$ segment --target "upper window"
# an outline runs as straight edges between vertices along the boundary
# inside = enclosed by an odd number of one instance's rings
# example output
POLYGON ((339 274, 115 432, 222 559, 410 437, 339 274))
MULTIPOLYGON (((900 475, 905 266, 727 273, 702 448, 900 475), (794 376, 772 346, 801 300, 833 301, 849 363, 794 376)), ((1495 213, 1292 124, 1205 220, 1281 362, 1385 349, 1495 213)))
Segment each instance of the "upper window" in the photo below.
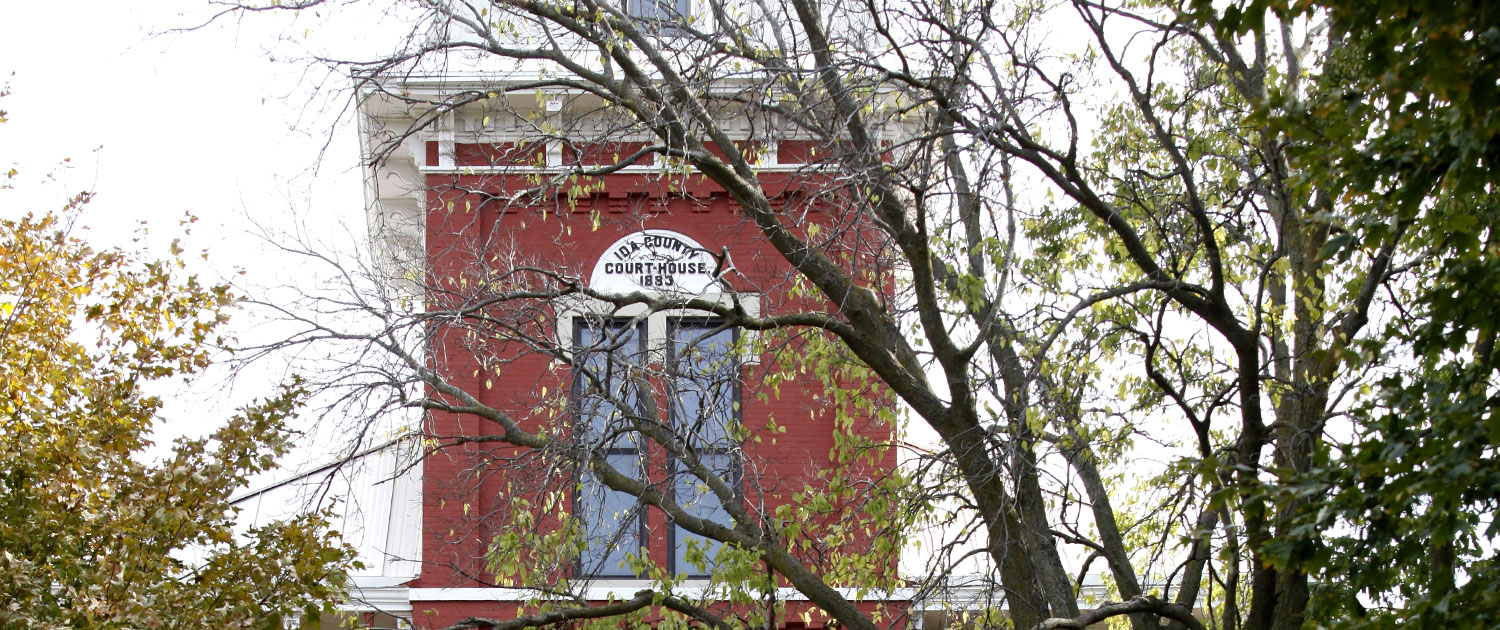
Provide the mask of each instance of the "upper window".
POLYGON ((691 0, 625 0, 628 13, 631 17, 639 19, 666 22, 684 22, 689 14, 691 4, 691 0))
MULTIPOLYGON (((671 422, 708 474, 722 480, 738 494, 741 476, 738 454, 741 417, 739 369, 735 347, 736 331, 711 320, 682 319, 670 322, 668 347, 671 384, 671 422)), ((688 461, 674 460, 671 467, 674 500, 690 514, 729 527, 734 525, 722 503, 700 476, 693 474, 688 461)), ((705 576, 713 571, 715 557, 724 544, 701 536, 674 524, 671 531, 672 571, 689 576, 705 576)))
MULTIPOLYGON (((637 412, 646 353, 644 325, 628 321, 579 318, 574 323, 575 370, 573 386, 577 438, 587 447, 603 451, 608 466, 634 479, 644 479, 644 451, 640 436, 630 428, 634 425, 629 415, 637 412)), ((645 524, 643 507, 635 496, 607 488, 584 466, 579 478, 574 507, 583 531, 585 548, 579 559, 579 573, 600 577, 635 577, 636 573, 630 566, 630 556, 644 557, 645 524)))
MULTIPOLYGON (((736 347, 737 331, 716 321, 699 318, 672 318, 658 334, 665 333, 665 343, 650 344, 644 321, 579 317, 571 319, 575 363, 573 383, 575 433, 582 446, 604 455, 607 465, 631 478, 663 482, 686 513, 732 528, 733 522, 719 497, 709 489, 704 474, 728 484, 738 498, 740 483, 741 388, 736 347), (646 379, 652 346, 665 349, 666 378, 654 384, 667 391, 666 419, 694 457, 668 459, 666 481, 647 476, 645 440, 634 428, 646 396, 653 395, 646 379), (703 468, 694 472, 694 459, 703 468)), ((597 577, 637 577, 630 558, 645 558, 647 527, 644 506, 636 497, 608 488, 582 465, 574 503, 586 545, 578 564, 579 574, 597 577)), ((722 544, 667 522, 668 569, 693 578, 711 574, 722 544)))

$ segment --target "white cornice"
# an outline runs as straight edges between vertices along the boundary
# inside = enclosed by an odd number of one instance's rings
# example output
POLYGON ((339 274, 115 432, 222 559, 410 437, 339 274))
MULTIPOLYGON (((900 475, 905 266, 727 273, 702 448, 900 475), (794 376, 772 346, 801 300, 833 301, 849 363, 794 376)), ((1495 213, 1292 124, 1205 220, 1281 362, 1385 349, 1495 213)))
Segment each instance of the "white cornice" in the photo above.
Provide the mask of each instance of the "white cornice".
POLYGON ((387 577, 356 576, 352 579, 353 583, 350 592, 350 601, 340 607, 346 610, 362 612, 373 611, 397 614, 411 612, 412 608, 409 593, 413 590, 402 585, 416 578, 415 576, 387 577))

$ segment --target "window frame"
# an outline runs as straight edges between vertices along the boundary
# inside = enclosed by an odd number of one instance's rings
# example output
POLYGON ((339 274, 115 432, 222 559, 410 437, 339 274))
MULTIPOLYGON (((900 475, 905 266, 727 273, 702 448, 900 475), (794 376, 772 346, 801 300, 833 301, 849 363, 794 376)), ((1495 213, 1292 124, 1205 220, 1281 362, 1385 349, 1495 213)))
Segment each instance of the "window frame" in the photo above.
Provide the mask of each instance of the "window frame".
MULTIPOLYGON (((571 363, 578 360, 578 329, 590 322, 632 321, 645 323, 647 350, 644 361, 649 365, 665 365, 669 363, 669 326, 677 320, 723 322, 709 312, 695 309, 653 309, 637 302, 622 306, 603 300, 576 294, 554 302, 555 344, 564 356, 553 361, 551 369, 569 369, 571 363)), ((658 562, 651 562, 652 555, 645 554, 648 566, 675 568, 676 526, 667 519, 663 520, 664 535, 650 536, 651 509, 641 509, 641 546, 647 551, 665 537, 668 555, 658 562)), ((705 293, 700 298, 738 309, 753 317, 761 316, 763 295, 754 291, 741 292, 722 291, 705 293)), ((761 364, 761 356, 755 350, 760 332, 734 327, 739 353, 735 358, 738 373, 736 382, 742 398, 744 367, 761 364)), ((645 575, 588 575, 580 571, 575 574, 596 582, 633 584, 645 575)), ((742 506, 744 503, 743 462, 736 458, 734 486, 742 506)), ((577 422, 576 407, 570 407, 567 422, 577 422)), ((642 455, 643 465, 650 474, 649 452, 642 455)), ((575 405, 578 399, 570 388, 569 405, 575 405)), ((743 424, 744 406, 741 398, 739 414, 743 424)), ((580 563, 574 562, 574 568, 578 571, 580 563)), ((703 579, 689 576, 690 581, 703 579)))
MULTIPOLYGON (((743 398, 744 387, 742 369, 745 364, 738 349, 743 331, 736 327, 724 327, 724 321, 713 317, 681 314, 667 318, 665 330, 666 373, 669 381, 669 421, 674 428, 680 426, 678 398, 679 368, 679 346, 685 343, 678 331, 685 328, 707 332, 720 328, 730 333, 731 348, 724 354, 733 364, 726 369, 731 373, 729 380, 734 391, 730 397, 731 424, 726 425, 723 447, 695 448, 698 452, 712 456, 728 458, 729 484, 734 494, 734 500, 744 505, 742 448, 744 443, 728 433, 732 425, 737 425, 743 430, 744 413, 743 398)), ((711 578, 714 568, 711 557, 700 574, 691 564, 680 568, 678 560, 691 536, 706 540, 715 551, 726 543, 683 531, 668 515, 667 524, 667 573, 691 579, 711 578)), ((679 489, 679 475, 686 475, 690 483, 701 483, 699 479, 684 469, 679 458, 669 456, 667 468, 671 495, 676 502, 679 489)), ((716 510, 724 510, 722 503, 716 510)))
POLYGON ((691 15, 694 0, 622 0, 624 14, 633 20, 659 24, 669 30, 685 24, 691 15), (652 7, 653 11, 648 15, 638 10, 644 7, 652 7), (668 10, 674 11, 676 15, 662 15, 668 10))
MULTIPOLYGON (((570 316, 572 341, 573 377, 570 386, 570 404, 574 435, 582 436, 587 429, 583 406, 585 383, 591 378, 586 371, 588 356, 601 350, 591 350, 583 345, 583 336, 586 331, 612 331, 634 326, 636 351, 642 362, 650 363, 649 342, 647 322, 638 318, 583 314, 570 316)), ((615 550, 608 550, 598 558, 599 565, 592 570, 584 565, 591 552, 589 532, 584 530, 584 548, 574 563, 574 575, 591 579, 639 579, 644 575, 609 561, 615 550)), ((606 458, 623 455, 634 455, 636 460, 637 479, 648 480, 647 449, 639 436, 629 440, 630 447, 611 445, 603 451, 606 458)), ((636 520, 636 543, 634 551, 639 558, 649 561, 649 531, 645 506, 638 497, 631 497, 634 504, 629 517, 636 520)), ((592 483, 604 493, 617 493, 596 480, 589 482, 590 472, 580 465, 575 468, 573 497, 571 503, 575 515, 583 521, 585 512, 583 503, 587 483, 592 483)), ((616 536, 607 541, 611 546, 616 544, 616 536)), ((602 352, 612 353, 619 350, 605 348, 602 352)), ((620 527, 615 533, 626 531, 624 527, 620 527)))

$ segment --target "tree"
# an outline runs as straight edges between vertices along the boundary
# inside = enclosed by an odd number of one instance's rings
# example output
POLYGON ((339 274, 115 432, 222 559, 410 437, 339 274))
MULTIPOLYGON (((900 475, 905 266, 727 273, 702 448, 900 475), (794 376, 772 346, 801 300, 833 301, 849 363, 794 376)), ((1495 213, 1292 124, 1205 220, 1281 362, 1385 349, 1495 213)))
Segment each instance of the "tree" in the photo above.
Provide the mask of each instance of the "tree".
POLYGON ((1399 288, 1401 316, 1389 319, 1382 334, 1387 349, 1398 350, 1405 368, 1378 379, 1378 391, 1349 405, 1357 420, 1358 439, 1335 446, 1287 492, 1328 497, 1318 512, 1299 515, 1303 531, 1280 542, 1282 562, 1300 554, 1323 585, 1322 615, 1376 627, 1405 622, 1427 627, 1466 626, 1497 615, 1494 554, 1486 548, 1496 531, 1484 521, 1493 513, 1497 403, 1494 307, 1500 258, 1496 249, 1496 164, 1500 157, 1500 127, 1489 113, 1500 71, 1500 12, 1479 2, 1425 7, 1381 6, 1379 12, 1341 2, 1327 2, 1331 36, 1338 44, 1325 62, 1327 68, 1307 102, 1283 104, 1282 127, 1301 144, 1291 155, 1298 164, 1335 166, 1312 169, 1318 185, 1345 202, 1349 230, 1335 239, 1327 254, 1339 259, 1397 229, 1407 231, 1412 280, 1399 288), (1322 537, 1306 535, 1340 522, 1356 524, 1339 536, 1322 537))
POLYGON ((184 273, 179 249, 164 261, 146 261, 120 250, 97 251, 76 236, 75 223, 91 195, 85 192, 57 212, 0 220, 0 463, 0 615, 0 624, 13 628, 284 627, 290 622, 316 623, 320 612, 332 612, 353 557, 322 511, 241 531, 229 496, 257 473, 271 469, 292 438, 288 424, 305 394, 299 384, 288 386, 278 395, 242 411, 205 439, 179 439, 161 461, 150 463, 147 451, 163 400, 147 392, 152 384, 195 374, 208 365, 219 328, 235 299, 225 286, 206 286, 184 273))
MULTIPOLYGON (((463 179, 436 193, 459 209, 484 205, 523 212, 588 193, 596 178, 655 154, 665 182, 687 169, 722 187, 805 300, 785 300, 753 313, 733 303, 593 291, 567 266, 497 255, 488 242, 458 253, 472 265, 444 267, 418 253, 406 277, 431 280, 343 303, 382 322, 380 333, 351 333, 316 320, 296 342, 360 339, 395 357, 371 382, 427 394, 397 401, 481 421, 482 436, 431 436, 437 449, 500 445, 493 459, 574 466, 765 566, 846 627, 872 630, 882 623, 830 586, 878 580, 799 553, 800 524, 827 521, 831 488, 798 497, 790 517, 731 510, 732 527, 704 521, 611 463, 599 444, 547 431, 425 362, 425 349, 464 354, 479 371, 503 367, 530 353, 570 365, 571 354, 537 319, 578 298, 652 312, 689 308, 745 330, 764 331, 767 353, 843 389, 877 382, 938 445, 878 488, 895 507, 876 525, 910 537, 913 528, 944 519, 925 575, 909 576, 926 595, 975 564, 1017 628, 1074 627, 1125 614, 1133 627, 1298 628, 1309 622, 1358 621, 1359 591, 1383 605, 1370 622, 1419 614, 1468 575, 1477 594, 1489 581, 1492 454, 1495 396, 1489 288, 1494 286, 1492 130, 1481 98, 1457 97, 1440 72, 1387 84, 1390 57, 1361 59, 1416 34, 1471 43, 1474 95, 1494 88, 1487 12, 1454 29, 1391 9, 1394 20, 1361 32, 1358 9, 1250 5, 949 2, 701 2, 687 16, 643 15, 616 1, 451 1, 396 4, 424 23, 388 57, 334 64, 356 77, 357 99, 407 111, 402 125, 372 128, 371 164, 378 169, 406 141, 455 112, 483 110, 531 121, 535 138, 626 147, 614 159, 519 184, 463 179), (826 214, 785 211, 755 146, 811 141, 826 214), (607 125, 535 119, 505 97, 551 91, 583 95, 607 125), (407 89, 422 73, 499 60, 537 71, 527 78, 477 79, 436 93, 407 89), (1068 557, 1103 561, 1122 602, 1081 612, 1068 557), (1397 546, 1398 565, 1378 564, 1380 544, 1434 522, 1436 557, 1424 568, 1416 545, 1397 546), (1423 472, 1429 465, 1473 484, 1455 492, 1423 472), (415 311, 398 308, 413 290, 426 302, 415 311), (1387 496, 1369 479, 1403 479, 1387 496), (1449 148, 1430 161, 1411 146, 1449 148), (1419 364, 1419 380, 1389 376, 1419 364), (1447 134, 1412 145, 1410 133, 1447 134)), ((488 579, 559 580, 558 565, 530 574, 547 539, 496 539, 488 579)), ((698 622, 722 627, 727 618, 675 593, 670 576, 660 577, 620 613, 664 606, 698 622)), ((560 597, 506 625, 539 626, 603 614, 560 597)), ((644 411, 633 426, 660 448, 691 462, 696 453, 679 435, 650 433, 644 411)), ((529 399, 540 408, 566 409, 566 390, 549 381, 529 399)), ((741 564, 720 582, 747 602, 758 588, 741 564)), ((734 480, 700 467, 693 475, 729 504, 734 480)), ((336 21, 368 7, 306 2, 336 21)), ((610 404, 631 408, 647 383, 619 390, 610 404)), ((844 404, 841 418, 869 412, 844 404)))

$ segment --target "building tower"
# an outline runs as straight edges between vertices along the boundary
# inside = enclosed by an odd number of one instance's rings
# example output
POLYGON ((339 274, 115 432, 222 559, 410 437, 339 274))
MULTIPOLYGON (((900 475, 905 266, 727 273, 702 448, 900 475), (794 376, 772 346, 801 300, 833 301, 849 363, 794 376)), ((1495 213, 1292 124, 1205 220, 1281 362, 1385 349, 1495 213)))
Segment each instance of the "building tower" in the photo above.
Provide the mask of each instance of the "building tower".
POLYGON ((368 578, 368 592, 419 627, 437 628, 585 608, 626 612, 623 620, 654 625, 720 621, 759 627, 823 627, 830 617, 794 587, 786 566, 838 586, 839 597, 874 619, 905 626, 896 572, 900 548, 889 501, 895 467, 893 401, 826 337, 803 328, 790 334, 774 319, 784 313, 834 312, 811 293, 734 193, 681 158, 683 150, 734 151, 754 166, 759 190, 793 230, 864 280, 871 295, 894 282, 874 233, 839 212, 846 187, 818 162, 838 148, 750 107, 717 111, 730 143, 691 139, 691 147, 674 147, 630 114, 586 91, 540 86, 524 73, 442 74, 366 83, 361 99, 361 137, 369 164, 368 217, 387 281, 412 298, 422 349, 413 370, 428 402, 421 430, 420 542, 415 575, 396 586, 368 578), (783 558, 734 541, 777 538, 783 558))

